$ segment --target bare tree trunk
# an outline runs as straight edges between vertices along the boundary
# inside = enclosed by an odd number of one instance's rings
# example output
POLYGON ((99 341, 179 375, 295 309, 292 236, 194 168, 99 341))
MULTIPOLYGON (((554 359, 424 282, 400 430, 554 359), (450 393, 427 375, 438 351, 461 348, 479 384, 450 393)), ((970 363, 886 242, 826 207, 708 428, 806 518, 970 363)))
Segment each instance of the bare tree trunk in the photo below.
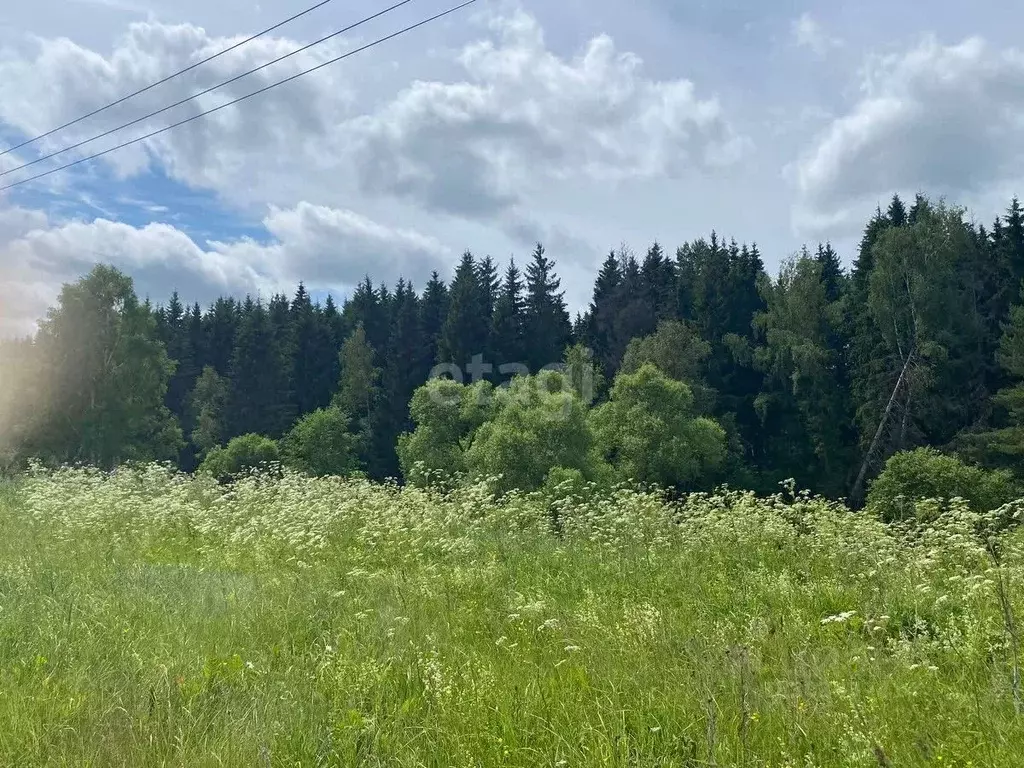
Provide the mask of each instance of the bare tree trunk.
POLYGON ((889 420, 899 392, 904 382, 915 354, 912 348, 894 388, 864 459, 851 493, 850 501, 855 506, 859 506, 862 500, 864 483, 871 460, 877 449, 879 441, 889 420))
POLYGON ((900 432, 899 446, 899 450, 904 450, 906 446, 907 425, 911 408, 912 398, 912 391, 908 388, 906 400, 903 409, 900 432))

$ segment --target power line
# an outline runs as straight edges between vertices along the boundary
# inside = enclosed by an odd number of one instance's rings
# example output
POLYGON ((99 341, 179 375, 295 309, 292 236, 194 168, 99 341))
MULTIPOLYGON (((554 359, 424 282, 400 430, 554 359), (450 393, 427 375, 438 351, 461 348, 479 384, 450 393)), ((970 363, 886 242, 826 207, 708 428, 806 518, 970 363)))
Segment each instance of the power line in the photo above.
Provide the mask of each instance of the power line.
POLYGON ((25 184, 109 154, 113 152, 141 142, 229 107, 355 55, 457 12, 477 2, 477 0, 466 0, 460 4, 353 50, 243 96, 180 121, 117 145, 108 149, 7 185, 0 187, 0 192, 25 184))
POLYGON ((274 25, 189 66, 129 94, 115 101, 19 144, 0 151, 0 157, 36 142, 40 140, 127 101, 137 96, 237 49, 328 4, 334 0, 322 0, 316 4, 274 25))
POLYGON ((148 114, 53 152, 34 159, 23 164, 0 172, 0 178, 81 147, 154 117, 240 80, 250 75, 260 71, 368 23, 414 1, 412 0, 403 0, 379 12, 270 61, 229 79, 148 114))

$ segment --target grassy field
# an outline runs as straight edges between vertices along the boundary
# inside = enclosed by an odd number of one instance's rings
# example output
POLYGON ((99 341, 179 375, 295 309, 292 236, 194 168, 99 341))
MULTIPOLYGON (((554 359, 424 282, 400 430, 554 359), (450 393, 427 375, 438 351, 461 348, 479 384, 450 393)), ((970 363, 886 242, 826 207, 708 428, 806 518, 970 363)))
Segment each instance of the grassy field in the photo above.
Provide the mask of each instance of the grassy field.
POLYGON ((536 496, 493 500, 482 488, 441 496, 415 490, 300 478, 243 482, 228 494, 209 483, 151 468, 108 476, 79 471, 35 475, 0 489, 0 765, 153 766, 1019 766, 1024 752, 1024 716, 1016 711, 1014 670, 1021 653, 1009 619, 1024 616, 1024 540, 1016 531, 1000 537, 993 557, 975 531, 980 521, 958 509, 913 536, 888 530, 868 517, 819 500, 727 494, 695 497, 678 507, 627 490, 602 499, 551 504, 536 496))

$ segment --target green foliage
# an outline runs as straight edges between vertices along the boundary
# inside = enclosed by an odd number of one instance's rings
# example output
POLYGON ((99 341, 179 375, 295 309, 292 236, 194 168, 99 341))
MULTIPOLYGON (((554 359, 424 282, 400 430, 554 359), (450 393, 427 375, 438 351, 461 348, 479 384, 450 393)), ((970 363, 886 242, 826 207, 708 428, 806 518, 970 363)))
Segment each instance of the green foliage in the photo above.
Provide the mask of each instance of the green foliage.
POLYGON ((633 339, 626 349, 622 362, 620 373, 635 374, 644 364, 653 364, 668 377, 688 384, 694 397, 696 409, 703 414, 709 412, 714 406, 714 392, 706 383, 707 361, 711 354, 711 347, 689 322, 677 320, 667 320, 660 323, 656 332, 649 336, 633 339))
POLYGON ((492 388, 483 381, 469 387, 448 379, 434 378, 414 393, 410 408, 411 417, 416 426, 413 432, 402 435, 398 443, 398 453, 403 475, 408 483, 422 486, 466 472, 465 449, 473 434, 489 416, 493 405, 492 388))
POLYGON ((587 407, 573 390, 571 381, 560 372, 546 371, 533 377, 520 377, 494 392, 493 416, 482 424, 473 437, 465 456, 466 468, 471 476, 482 478, 498 478, 494 485, 495 491, 501 493, 513 490, 532 491, 540 488, 553 468, 575 469, 590 479, 601 473, 594 452, 594 439, 587 417, 587 407))
POLYGON ((523 325, 527 346, 527 363, 531 372, 538 373, 546 367, 560 362, 571 335, 571 324, 559 278, 554 274, 555 262, 547 257, 544 247, 539 242, 526 269, 526 289, 523 325))
POLYGON ((252 471, 271 467, 280 462, 280 452, 276 441, 261 435, 249 434, 234 438, 224 447, 219 446, 212 449, 201 464, 199 472, 210 475, 223 482, 237 479, 252 471))
POLYGON ((282 440, 281 451, 284 465, 312 476, 347 476, 362 469, 358 454, 358 437, 350 432, 350 417, 337 407, 317 410, 303 417, 282 440))
POLYGON ((762 280, 761 290, 767 309, 754 317, 761 342, 755 350, 756 365, 765 375, 764 386, 755 403, 764 428, 772 435, 765 469, 777 478, 796 478, 802 485, 826 489, 834 495, 841 495, 853 458, 849 449, 853 435, 853 414, 845 379, 843 332, 844 301, 829 299, 830 290, 835 296, 837 275, 825 279, 823 268, 834 266, 823 251, 817 259, 805 251, 799 257, 783 262, 777 281, 762 280))
POLYGON ((98 266, 78 282, 64 285, 57 303, 42 323, 37 343, 41 360, 40 377, 34 381, 35 421, 27 437, 26 451, 55 463, 86 462, 107 468, 122 462, 174 459, 184 444, 178 421, 164 405, 168 384, 176 366, 156 336, 154 319, 148 309, 138 302, 131 279, 110 266, 98 266))
POLYGON ((340 352, 341 375, 338 391, 334 399, 334 404, 343 411, 350 414, 358 423, 362 423, 369 417, 379 390, 380 370, 374 366, 374 351, 368 342, 365 328, 360 324, 345 341, 340 352))
MULTIPOLYGON (((996 421, 996 429, 963 436, 960 446, 965 452, 977 456, 987 464, 1010 469, 1020 478, 1024 480, 1024 303, 1011 307, 1009 321, 1004 326, 997 359, 1010 384, 997 392, 992 401, 1000 413, 1001 419, 996 421)), ((1024 299, 1024 290, 1021 295, 1024 299)))
POLYGON ((463 255, 455 273, 451 288, 447 314, 441 333, 437 362, 453 364, 462 367, 467 366, 475 355, 485 355, 490 321, 485 310, 485 297, 476 260, 468 250, 463 255))
POLYGON ((267 434, 276 438, 284 434, 294 419, 290 387, 292 374, 289 340, 280 324, 283 307, 279 301, 268 307, 259 302, 249 300, 245 305, 236 335, 230 370, 231 389, 229 401, 228 434, 233 436, 249 433, 267 434))
POLYGON ((41 359, 37 347, 29 341, 0 340, 0 474, 12 471, 21 464, 25 457, 22 453, 32 429, 36 427, 41 359))
POLYGON ((605 381, 599 365, 595 362, 593 351, 584 345, 577 343, 566 350, 563 364, 565 368, 563 372, 576 396, 588 406, 600 398, 605 388, 605 381))
POLYGON ((981 513, 991 511, 1015 498, 1019 492, 1010 474, 1004 471, 989 471, 965 464, 955 457, 942 454, 932 448, 919 448, 913 451, 897 453, 888 460, 883 471, 872 483, 868 495, 868 508, 885 522, 907 521, 916 518, 916 502, 928 499, 946 502, 954 498, 964 499, 973 511, 981 513))
POLYGON ((555 501, 582 497, 587 491, 588 481, 583 472, 576 468, 554 467, 547 475, 541 490, 548 499, 555 501))
POLYGON ((888 451, 923 444, 943 445, 976 420, 983 402, 971 395, 982 385, 978 377, 985 367, 975 353, 980 347, 981 324, 973 294, 963 290, 960 263, 973 258, 972 251, 976 246, 963 219, 963 210, 942 205, 933 206, 922 200, 915 206, 916 214, 905 226, 889 226, 878 235, 872 247, 873 266, 867 281, 867 307, 876 343, 858 373, 860 404, 858 416, 863 442, 867 443, 876 430, 908 357, 912 359, 907 385, 898 394, 899 407, 906 415, 898 430, 889 430, 888 451))
POLYGON ((612 387, 610 401, 594 410, 591 420, 601 453, 614 467, 620 478, 669 488, 686 489, 708 484, 723 464, 726 454, 726 433, 714 420, 695 415, 691 390, 686 384, 669 378, 652 364, 644 364, 635 374, 619 374, 612 387))
POLYGON ((510 259, 503 282, 498 292, 491 324, 490 349, 495 362, 499 367, 505 365, 526 364, 526 341, 524 334, 523 284, 521 274, 513 259, 510 259))
POLYGON ((190 398, 190 410, 194 427, 190 437, 201 458, 221 443, 226 433, 225 417, 229 394, 229 382, 218 374, 212 366, 206 366, 197 381, 190 398))
POLYGON ((335 330, 332 326, 335 321, 333 303, 329 310, 314 305, 304 285, 300 284, 290 306, 290 320, 293 348, 294 400, 297 414, 301 416, 328 405, 338 382, 340 372, 337 354, 337 344, 340 340, 335 337, 335 330))
POLYGON ((284 474, 278 482, 244 480, 227 489, 152 466, 109 473, 90 471, 33 472, 0 498, 0 677, 0 766, 352 766, 520 768, 755 766, 1019 768, 1024 741, 1013 693, 1019 652, 1003 606, 1019 619, 1024 592, 1024 530, 999 533, 999 566, 968 528, 974 517, 959 504, 911 538, 838 504, 803 496, 758 498, 748 493, 692 494, 677 502, 626 489, 555 501, 542 494, 511 494, 498 500, 477 485, 443 493, 284 474))
MULTIPOLYGON (((427 472, 475 476, 484 469, 506 473, 494 456, 528 446, 538 435, 533 425, 516 438, 488 431, 470 466, 466 462, 481 424, 503 418, 504 396, 481 387, 482 402, 460 402, 454 417, 422 409, 416 422, 408 406, 436 363, 455 363, 475 381, 487 370, 466 367, 481 362, 496 366, 487 379, 497 385, 512 372, 501 364, 520 363, 523 375, 563 363, 570 389, 587 405, 607 397, 604 383, 652 364, 691 392, 687 418, 706 415, 727 431, 728 455, 724 467, 694 472, 690 467, 653 469, 661 453, 631 469, 687 486, 714 478, 742 487, 771 491, 785 477, 830 496, 856 496, 892 453, 920 445, 955 446, 963 458, 1021 473, 1024 466, 1024 311, 1011 305, 1024 275, 1024 209, 1016 199, 989 230, 966 221, 962 210, 918 196, 910 207, 897 197, 869 222, 848 279, 839 256, 827 243, 803 251, 768 280, 758 248, 714 233, 679 246, 673 260, 659 242, 649 245, 641 259, 624 246, 606 258, 595 281, 592 302, 571 326, 561 279, 541 244, 520 271, 511 260, 504 265, 465 252, 449 289, 435 271, 420 294, 403 278, 391 287, 366 277, 341 306, 317 303, 301 283, 293 297, 218 299, 205 310, 174 293, 163 307, 137 301, 129 278, 106 266, 70 287, 31 341, 0 343, 0 455, 6 466, 25 466, 33 453, 51 463, 80 462, 109 467, 131 460, 174 459, 187 471, 218 444, 243 433, 282 437, 304 417, 332 403, 352 419, 348 431, 359 435, 358 454, 368 476, 377 479, 427 472), (183 449, 179 425, 191 440, 183 449)), ((511 467, 531 488, 541 481, 548 455, 527 472, 511 467)), ((527 419, 537 404, 526 402, 517 418, 527 419)), ((583 458, 590 476, 602 465, 583 458)))

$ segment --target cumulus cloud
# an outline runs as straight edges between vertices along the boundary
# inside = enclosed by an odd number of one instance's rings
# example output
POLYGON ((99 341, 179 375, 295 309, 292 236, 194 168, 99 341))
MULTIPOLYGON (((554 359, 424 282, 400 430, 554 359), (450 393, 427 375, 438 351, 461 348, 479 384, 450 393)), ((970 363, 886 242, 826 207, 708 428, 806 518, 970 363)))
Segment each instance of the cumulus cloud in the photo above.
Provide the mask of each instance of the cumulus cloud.
POLYGON ((422 285, 434 270, 447 270, 455 254, 436 239, 412 230, 388 227, 352 211, 335 209, 303 202, 293 209, 272 208, 263 223, 273 240, 272 244, 263 244, 251 239, 210 243, 212 250, 232 264, 260 264, 260 274, 272 275, 277 282, 293 285, 301 279, 321 288, 336 288, 355 285, 364 275, 393 279, 400 275, 422 285))
MULTIPOLYGON (((131 24, 109 54, 97 52, 64 38, 38 40, 34 57, 9 49, 0 54, 0 120, 27 136, 37 135, 106 104, 238 42, 238 38, 217 38, 194 26, 141 22, 131 24)), ((336 69, 326 68, 310 76, 301 78, 265 97, 251 99, 133 147, 108 155, 105 160, 124 176, 140 172, 154 161, 164 165, 170 174, 191 184, 215 189, 229 183, 238 172, 259 158, 259 168, 272 168, 303 152, 304 144, 296 136, 320 136, 347 117, 353 94, 336 69)), ((297 41, 266 36, 37 144, 44 151, 54 151, 185 98, 301 47, 297 41)), ((339 53, 342 44, 329 41, 125 131, 82 148, 76 155, 88 154, 222 104, 318 64, 339 53)))
POLYGON ((32 329, 32 317, 38 317, 41 309, 45 309, 46 296, 50 294, 49 288, 41 284, 47 280, 35 265, 21 262, 4 254, 4 244, 16 241, 30 232, 46 225, 46 216, 40 212, 15 207, 5 208, 0 207, 0 275, 0 337, 25 334, 32 329))
MULTIPOLYGON (((391 282, 401 275, 421 286, 431 270, 449 271, 454 250, 521 244, 541 235, 562 265, 589 266, 602 253, 540 212, 540 202, 576 190, 632 181, 698 179, 740 159, 751 144, 732 124, 720 102, 688 80, 652 77, 637 55, 620 50, 607 34, 592 38, 574 56, 553 51, 534 17, 522 11, 482 16, 485 27, 471 27, 475 41, 418 58, 420 79, 399 89, 373 52, 324 70, 103 159, 90 167, 140 179, 152 169, 189 188, 213 191, 229 211, 264 212, 265 237, 200 242, 181 228, 158 222, 134 228, 101 211, 107 200, 92 201, 103 218, 83 220, 80 204, 71 211, 81 220, 44 220, 19 233, 0 236, 0 275, 32 301, 1 313, 19 323, 39 315, 62 279, 72 279, 97 261, 111 261, 136 275, 141 290, 161 297, 171 285, 192 299, 222 292, 267 291, 293 286, 299 278, 324 289, 350 285, 366 274, 391 282)), ((39 38, 20 50, 0 48, 0 125, 23 136, 39 134, 224 48, 237 40, 213 36, 199 27, 146 21, 131 24, 109 50, 96 50, 64 38, 39 38)), ((49 152, 192 94, 300 46, 298 41, 268 36, 39 144, 49 152)), ((348 48, 339 42, 306 52, 128 131, 64 156, 69 160, 217 105, 315 65, 348 48)), ((81 201, 85 186, 75 174, 50 176, 64 201, 81 201)), ((157 220, 172 221, 173 210, 148 209, 157 220)), ((110 183, 111 202, 126 195, 116 180, 110 183)))
MULTIPOLYGON (((597 36, 574 58, 561 58, 549 49, 537 21, 524 12, 491 18, 483 39, 452 53, 448 63, 462 71, 461 80, 418 80, 394 96, 360 102, 345 75, 349 68, 330 68, 109 157, 119 174, 134 174, 157 162, 173 179, 215 191, 228 200, 293 205, 300 198, 336 205, 342 186, 366 194, 412 201, 426 209, 473 219, 509 210, 550 180, 614 181, 628 178, 679 177, 729 164, 740 157, 748 142, 733 130, 716 98, 700 95, 688 79, 656 80, 645 76, 640 58, 618 50, 609 36, 597 36)), ((134 23, 107 55, 63 39, 39 41, 35 57, 0 56, 0 119, 27 135, 44 131, 226 46, 233 40, 214 38, 195 26, 134 23)), ((80 138, 194 92, 297 47, 297 42, 276 38, 264 38, 78 127, 66 138, 80 138)), ((339 45, 311 50, 175 111, 179 119, 336 56, 339 45)), ((172 120, 164 114, 150 128, 172 120)), ((93 151, 113 143, 112 139, 89 148, 93 151)), ((146 132, 142 127, 121 138, 146 132)))
POLYGON ((352 122, 360 143, 359 162, 360 179, 365 189, 403 196, 434 209, 465 216, 490 215, 520 203, 530 191, 550 181, 572 179, 607 182, 631 178, 676 177, 732 163, 740 157, 747 143, 733 131, 715 98, 700 99, 689 80, 657 81, 644 77, 639 57, 618 51, 610 36, 593 38, 582 53, 568 61, 548 50, 542 31, 534 19, 523 12, 491 22, 496 38, 467 46, 458 57, 467 80, 451 83, 417 81, 379 111, 352 122))
POLYGON ((830 50, 842 45, 841 39, 829 35, 822 25, 812 17, 810 13, 805 12, 792 23, 792 35, 797 46, 807 48, 819 56, 823 56, 830 50))
POLYGON ((200 244, 184 232, 166 224, 154 223, 139 227, 102 219, 51 224, 40 214, 15 208, 0 212, 0 336, 28 332, 57 295, 61 283, 75 279, 99 262, 110 263, 134 275, 139 293, 163 300, 174 287, 190 300, 210 300, 218 294, 267 293, 291 290, 300 279, 319 289, 343 291, 357 283, 366 273, 400 275, 425 282, 431 270, 447 267, 454 255, 433 239, 408 230, 390 228, 350 211, 327 208, 303 202, 291 209, 271 209, 263 223, 271 238, 265 244, 249 238, 200 244))
POLYGON ((794 215, 799 228, 822 231, 863 217, 864 211, 895 192, 925 190, 963 200, 1020 177, 1024 169, 1024 146, 1019 139, 1024 122, 1024 53, 1014 49, 996 49, 976 37, 948 46, 930 37, 904 53, 876 58, 864 69, 858 101, 844 114, 834 119, 804 155, 788 170, 797 187, 800 201, 794 215))

